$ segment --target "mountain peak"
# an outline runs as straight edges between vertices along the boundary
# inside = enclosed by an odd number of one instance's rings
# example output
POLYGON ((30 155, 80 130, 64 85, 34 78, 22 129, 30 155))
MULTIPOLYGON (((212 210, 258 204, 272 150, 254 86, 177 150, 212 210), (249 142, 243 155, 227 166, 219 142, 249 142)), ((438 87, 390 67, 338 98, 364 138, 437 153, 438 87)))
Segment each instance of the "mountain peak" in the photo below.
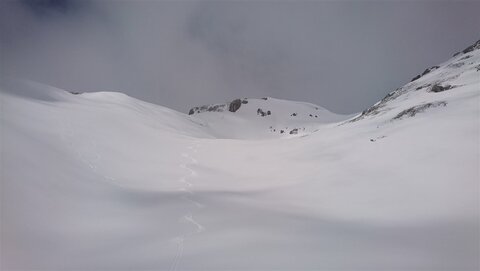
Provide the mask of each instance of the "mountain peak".
POLYGON ((212 129, 213 133, 220 137, 231 138, 266 138, 290 135, 299 135, 311 132, 317 130, 319 125, 336 122, 347 118, 348 116, 339 115, 335 114, 320 106, 310 103, 278 99, 270 97, 265 97, 261 98, 247 98, 235 99, 228 103, 205 105, 191 108, 189 114, 193 117, 204 121, 212 129))
POLYGON ((453 55, 454 57, 461 54, 465 54, 471 52, 475 50, 480 49, 480 40, 477 41, 473 44, 464 49, 463 51, 459 52, 458 52, 453 55))

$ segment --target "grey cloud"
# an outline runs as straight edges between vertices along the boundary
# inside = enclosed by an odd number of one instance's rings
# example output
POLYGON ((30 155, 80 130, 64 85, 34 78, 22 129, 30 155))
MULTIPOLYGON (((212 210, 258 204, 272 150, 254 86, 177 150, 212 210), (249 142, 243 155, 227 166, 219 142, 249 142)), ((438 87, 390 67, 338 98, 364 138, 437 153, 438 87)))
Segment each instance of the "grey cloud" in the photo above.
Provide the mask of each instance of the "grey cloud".
POLYGON ((2 57, 1 68, 2 74, 35 80, 62 88, 80 91, 111 90, 121 91, 138 98, 186 112, 190 106, 224 101, 239 97, 252 97, 267 96, 313 102, 338 113, 351 113, 360 111, 383 97, 386 93, 401 85, 428 66, 442 62, 480 37, 480 19, 476 14, 480 7, 478 2, 341 2, 325 1, 285 2, 232 2, 94 1, 84 2, 60 1, 60 6, 45 6, 33 8, 23 2, 2 2, 0 12, 0 48, 2 57))

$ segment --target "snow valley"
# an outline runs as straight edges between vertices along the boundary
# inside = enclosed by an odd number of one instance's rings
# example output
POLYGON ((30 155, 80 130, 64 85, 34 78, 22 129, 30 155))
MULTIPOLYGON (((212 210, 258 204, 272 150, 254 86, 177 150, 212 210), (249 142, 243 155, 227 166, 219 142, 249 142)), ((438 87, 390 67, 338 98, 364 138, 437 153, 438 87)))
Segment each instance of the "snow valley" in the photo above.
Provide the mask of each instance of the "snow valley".
POLYGON ((148 269, 153 270, 255 270, 278 269, 305 270, 479 270, 479 147, 480 40, 443 63, 430 67, 407 84, 393 91, 375 105, 354 116, 345 116, 332 113, 318 105, 270 98, 240 98, 228 103, 194 107, 186 114, 113 92, 73 93, 38 83, 12 80, 1 84, 1 268, 7 270, 64 270, 148 269))

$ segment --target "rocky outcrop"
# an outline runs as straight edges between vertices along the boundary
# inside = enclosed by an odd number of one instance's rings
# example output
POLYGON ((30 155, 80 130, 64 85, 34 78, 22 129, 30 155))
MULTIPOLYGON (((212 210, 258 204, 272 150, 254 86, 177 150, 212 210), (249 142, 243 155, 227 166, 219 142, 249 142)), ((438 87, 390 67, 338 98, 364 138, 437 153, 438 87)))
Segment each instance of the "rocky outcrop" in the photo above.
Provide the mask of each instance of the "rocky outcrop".
POLYGON ((211 112, 223 112, 227 109, 231 112, 235 112, 240 108, 242 104, 247 104, 248 100, 246 98, 242 100, 240 99, 236 99, 231 102, 227 104, 221 104, 205 105, 198 107, 194 107, 189 110, 189 115, 192 115, 196 113, 211 112))
POLYGON ((446 90, 448 90, 454 87, 450 86, 452 85, 447 85, 443 86, 438 84, 435 84, 431 87, 430 92, 439 93, 437 92, 442 92, 446 90))
POLYGON ((232 101, 229 105, 229 111, 231 112, 235 112, 241 107, 242 101, 240 99, 236 99, 232 101))
POLYGON ((407 117, 412 117, 419 113, 421 113, 430 108, 433 108, 441 106, 446 106, 447 104, 444 100, 439 102, 422 104, 417 106, 412 107, 408 109, 402 111, 393 118, 393 120, 396 120, 401 119, 407 117))
POLYGON ((460 52, 458 52, 453 55, 454 57, 463 53, 464 54, 471 52, 475 50, 480 49, 480 40, 478 40, 478 41, 468 47, 462 51, 460 52))
POLYGON ((403 88, 399 88, 395 90, 386 95, 382 100, 369 108, 365 110, 358 116, 354 118, 347 122, 355 122, 364 118, 368 116, 373 116, 379 114, 382 108, 384 108, 388 102, 393 100, 400 96, 407 91, 403 88))
POLYGON ((196 113, 209 112, 223 112, 225 109, 226 105, 224 104, 216 104, 214 105, 205 105, 198 107, 194 107, 189 110, 189 115, 192 115, 196 113))
POLYGON ((271 111, 270 110, 264 111, 260 108, 258 108, 257 111, 257 115, 259 115, 263 117, 270 115, 271 115, 271 111))
POLYGON ((426 69, 425 69, 423 73, 418 75, 414 77, 411 81, 412 82, 431 72, 432 71, 433 71, 439 68, 439 66, 434 66, 430 67, 426 69))
POLYGON ((415 76, 414 78, 412 78, 410 82, 412 82, 419 79, 420 77, 421 79, 421 75, 419 75, 415 76))

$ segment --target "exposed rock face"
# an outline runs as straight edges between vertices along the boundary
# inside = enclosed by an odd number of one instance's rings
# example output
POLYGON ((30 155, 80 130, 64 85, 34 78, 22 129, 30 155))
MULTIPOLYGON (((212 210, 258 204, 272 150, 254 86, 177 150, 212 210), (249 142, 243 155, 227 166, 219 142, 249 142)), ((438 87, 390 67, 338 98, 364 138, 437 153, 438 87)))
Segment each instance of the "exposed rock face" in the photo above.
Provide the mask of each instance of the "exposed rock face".
POLYGON ((458 68, 463 66, 466 64, 463 62, 455 62, 457 63, 452 63, 447 66, 447 67, 452 68, 458 68))
POLYGON ((407 117, 412 117, 419 113, 421 113, 430 108, 433 108, 441 106, 446 106, 447 104, 444 100, 439 102, 422 104, 417 106, 412 107, 403 111, 402 111, 393 118, 393 120, 401 119, 407 117))
POLYGON ((260 108, 258 108, 257 111, 257 115, 259 115, 263 117, 270 115, 271 115, 271 111, 269 110, 265 112, 266 111, 264 111, 260 108))
POLYGON ((231 112, 235 112, 240 108, 242 104, 248 104, 248 100, 249 99, 245 98, 243 100, 239 99, 236 99, 229 103, 225 104, 221 104, 205 105, 198 107, 194 107, 189 110, 189 115, 192 115, 196 113, 211 112, 223 112, 228 109, 231 112))
POLYGON ((225 109, 226 105, 224 104, 217 104, 213 105, 205 105, 198 107, 193 107, 193 108, 189 110, 189 115, 196 114, 194 113, 209 112, 223 112, 225 109))
POLYGON ((385 107, 386 104, 390 101, 395 99, 403 94, 406 90, 402 88, 399 88, 395 90, 386 95, 382 100, 369 108, 363 111, 362 112, 359 116, 349 121, 350 122, 354 122, 362 119, 368 116, 373 116, 379 114, 381 109, 385 107))
MULTIPOLYGON (((386 106, 389 102, 396 99, 406 93, 412 90, 412 89, 416 91, 424 89, 428 92, 436 93, 445 91, 457 87, 454 85, 444 84, 455 77, 453 76, 446 78, 442 78, 441 81, 431 82, 426 82, 422 85, 417 85, 417 82, 406 85, 393 91, 388 94, 380 101, 374 105, 369 108, 365 110, 358 116, 348 121, 349 122, 355 122, 362 119, 372 116, 387 112, 392 109, 386 106)), ((469 55, 464 56, 455 62, 451 63, 447 66, 443 66, 442 69, 449 68, 453 69, 461 67, 466 64, 463 61, 472 57, 469 55)), ((480 40, 475 43, 464 50, 455 54, 454 56, 471 52, 480 49, 480 40)), ((422 73, 413 78, 411 82, 415 81, 425 75, 441 67, 437 66, 433 66, 428 68, 422 73)), ((475 71, 480 71, 480 65, 477 66, 473 68, 477 70, 475 71)))
POLYGON ((460 52, 455 53, 453 56, 455 56, 459 55, 463 53, 464 54, 471 52, 477 49, 480 49, 480 40, 479 40, 473 44, 462 51, 460 52))
POLYGON ((431 87, 430 91, 436 93, 451 89, 452 87, 451 85, 447 85, 443 86, 438 84, 436 84, 431 87))
POLYGON ((432 71, 433 71, 439 68, 439 66, 433 66, 431 67, 430 67, 424 70, 424 72, 420 75, 415 76, 411 81, 412 82, 431 72, 432 71))
POLYGON ((439 68, 439 66, 433 66, 431 67, 426 69, 421 75, 422 76, 423 76, 431 72, 432 71, 433 71, 439 68))
POLYGON ((422 77, 420 76, 422 75, 418 75, 413 78, 412 79, 410 82, 412 82, 422 77))
POLYGON ((240 99, 236 99, 232 101, 229 106, 229 111, 231 112, 235 112, 241 107, 242 101, 240 99))
POLYGON ((471 52, 477 49, 480 49, 480 40, 477 41, 477 42, 463 50, 462 53, 465 53, 463 54, 471 52))

